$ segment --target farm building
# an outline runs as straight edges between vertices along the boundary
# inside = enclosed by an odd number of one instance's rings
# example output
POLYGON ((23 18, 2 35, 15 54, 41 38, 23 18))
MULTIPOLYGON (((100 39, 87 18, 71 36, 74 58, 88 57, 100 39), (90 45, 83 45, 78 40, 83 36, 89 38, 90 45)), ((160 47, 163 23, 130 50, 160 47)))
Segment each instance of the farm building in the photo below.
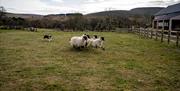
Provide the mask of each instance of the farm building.
POLYGON ((180 31, 180 3, 177 4, 169 6, 166 8, 161 10, 157 13, 155 15, 153 22, 153 28, 157 29, 172 30, 176 31, 180 31))

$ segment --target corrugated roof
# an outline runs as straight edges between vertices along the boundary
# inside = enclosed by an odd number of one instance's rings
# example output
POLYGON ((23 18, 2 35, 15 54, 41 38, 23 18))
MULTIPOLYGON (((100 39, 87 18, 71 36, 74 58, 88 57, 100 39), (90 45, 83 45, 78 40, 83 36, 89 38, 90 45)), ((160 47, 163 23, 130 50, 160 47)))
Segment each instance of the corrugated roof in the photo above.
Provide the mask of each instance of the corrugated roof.
POLYGON ((180 3, 173 5, 166 7, 168 8, 163 9, 157 13, 156 12, 155 16, 168 14, 176 12, 180 12, 180 3))
POLYGON ((172 18, 180 15, 180 12, 175 12, 177 13, 173 13, 161 15, 155 16, 154 20, 168 20, 172 18))
POLYGON ((153 20, 167 20, 171 18, 173 16, 163 15, 161 16, 154 17, 156 18, 153 20))

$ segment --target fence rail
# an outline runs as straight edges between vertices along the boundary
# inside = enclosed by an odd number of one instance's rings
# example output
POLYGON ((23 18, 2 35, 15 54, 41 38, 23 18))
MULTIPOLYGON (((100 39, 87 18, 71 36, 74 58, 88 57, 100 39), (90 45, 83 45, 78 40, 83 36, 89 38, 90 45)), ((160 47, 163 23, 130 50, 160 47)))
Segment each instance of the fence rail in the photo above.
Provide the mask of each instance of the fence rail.
POLYGON ((164 30, 156 29, 148 28, 144 29, 146 28, 135 28, 130 30, 132 31, 132 32, 137 34, 145 38, 149 38, 154 39, 157 41, 158 39, 162 42, 164 42, 166 40, 168 44, 171 42, 175 42, 177 47, 178 46, 179 46, 180 37, 179 39, 180 34, 180 31, 176 31, 164 30))

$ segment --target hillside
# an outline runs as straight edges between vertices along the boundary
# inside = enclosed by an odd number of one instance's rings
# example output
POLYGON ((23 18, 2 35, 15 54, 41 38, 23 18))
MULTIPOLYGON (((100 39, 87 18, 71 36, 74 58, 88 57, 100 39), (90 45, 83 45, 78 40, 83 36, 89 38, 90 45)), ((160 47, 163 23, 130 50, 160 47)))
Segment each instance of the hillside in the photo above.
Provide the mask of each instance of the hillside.
POLYGON ((99 17, 110 16, 117 20, 118 18, 121 22, 121 24, 125 24, 126 23, 121 21, 126 21, 128 25, 130 24, 137 25, 135 24, 139 23, 139 25, 147 26, 151 26, 152 16, 156 13, 160 11, 160 10, 164 8, 158 7, 146 7, 144 8, 135 8, 128 11, 129 10, 120 10, 106 11, 94 13, 88 14, 85 16, 90 17, 99 17))
POLYGON ((21 17, 19 18, 30 19, 28 18, 35 19, 42 19, 43 17, 43 15, 31 14, 25 14, 11 13, 6 13, 6 16, 11 17, 15 17, 16 18, 21 17))
MULTIPOLYGON (((144 27, 151 26, 152 16, 153 15, 162 9, 162 8, 155 7, 153 8, 136 8, 128 11, 124 10, 120 10, 106 11, 88 14, 84 15, 80 13, 76 13, 60 14, 39 15, 33 14, 19 14, 7 13, 6 15, 9 17, 19 17, 24 18, 31 21, 27 21, 29 25, 27 26, 32 26, 48 28, 58 28, 56 27, 63 29, 64 27, 62 26, 66 26, 66 28, 72 29, 74 30, 78 28, 78 29, 82 30, 86 28, 87 29, 92 30, 96 29, 97 30, 110 30, 110 28, 112 29, 116 27, 123 28, 121 27, 126 27, 126 28, 133 25, 134 26, 141 27, 139 26, 144 27), (111 16, 111 18, 109 17, 105 17, 107 16, 111 16), (81 16, 79 17, 74 17, 76 16, 81 16), (112 24, 111 26, 108 24, 112 24)), ((8 23, 4 22, 7 24, 11 25, 13 23, 8 23)), ((19 23, 15 23, 17 24, 15 25, 21 24, 19 23)), ((8 19, 7 22, 9 22, 8 19)), ((24 24, 25 23, 21 23, 22 24, 24 24)), ((16 20, 15 22, 17 22, 16 20)))
POLYGON ((87 16, 105 16, 109 15, 114 16, 119 16, 124 17, 136 15, 147 15, 152 16, 153 15, 162 9, 164 8, 161 7, 147 7, 143 8, 135 8, 128 11, 129 10, 117 10, 109 11, 105 11, 94 13, 87 14, 87 16))
POLYGON ((149 7, 147 8, 138 8, 132 9, 129 11, 133 14, 146 15, 153 15, 158 12, 162 9, 165 9, 161 7, 149 7))
MULTIPOLYGON (((105 16, 109 15, 114 16, 118 16, 125 17, 137 15, 147 15, 151 16, 153 15, 162 9, 164 8, 161 7, 148 7, 144 8, 135 8, 131 10, 127 11, 128 10, 119 10, 107 11, 97 12, 84 15, 87 16, 105 16)), ((10 13, 5 14, 9 17, 17 17, 15 18, 19 17, 27 19, 29 18, 32 19, 41 19, 45 17, 46 18, 57 19, 61 19, 65 16, 65 14, 55 14, 45 15, 29 14, 20 14, 10 13)), ((66 14, 67 17, 68 16, 81 15, 83 14, 77 13, 68 13, 70 14, 66 14)))
POLYGON ((78 13, 74 13, 60 14, 54 14, 44 15, 30 14, 25 14, 11 13, 6 13, 7 18, 8 17, 12 17, 19 18, 20 17, 21 18, 33 20, 47 19, 52 20, 62 20, 63 21, 68 19, 66 18, 76 16, 81 16, 84 14, 78 13), (68 17, 64 17, 67 16, 68 16, 68 17))
POLYGON ((55 20, 65 21, 70 17, 79 16, 83 16, 83 14, 79 13, 69 13, 65 14, 52 14, 46 15, 43 17, 44 19, 55 20))
POLYGON ((131 15, 129 11, 123 10, 115 10, 111 11, 105 11, 93 13, 88 14, 85 16, 105 16, 109 15, 114 16, 120 16, 124 17, 128 15, 131 15))

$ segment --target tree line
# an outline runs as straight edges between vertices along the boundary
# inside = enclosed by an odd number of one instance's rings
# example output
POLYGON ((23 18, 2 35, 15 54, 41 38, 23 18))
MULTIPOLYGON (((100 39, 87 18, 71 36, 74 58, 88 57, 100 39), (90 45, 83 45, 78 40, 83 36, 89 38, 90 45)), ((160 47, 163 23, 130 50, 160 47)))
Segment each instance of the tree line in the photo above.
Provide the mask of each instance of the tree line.
POLYGON ((147 22, 138 21, 138 19, 134 18, 135 19, 130 19, 127 17, 114 16, 108 15, 100 17, 93 17, 85 16, 79 13, 73 14, 66 16, 67 19, 62 21, 61 19, 53 20, 50 18, 45 18, 33 20, 20 18, 11 17, 7 17, 5 11, 6 10, 2 7, 0 7, 0 22, 1 28, 3 25, 3 28, 14 29, 14 28, 21 29, 30 27, 41 28, 51 28, 58 29, 63 31, 65 30, 82 31, 88 30, 93 31, 109 31, 114 30, 117 28, 128 28, 132 26, 136 26, 140 27, 140 26, 142 27, 147 25, 147 22))

